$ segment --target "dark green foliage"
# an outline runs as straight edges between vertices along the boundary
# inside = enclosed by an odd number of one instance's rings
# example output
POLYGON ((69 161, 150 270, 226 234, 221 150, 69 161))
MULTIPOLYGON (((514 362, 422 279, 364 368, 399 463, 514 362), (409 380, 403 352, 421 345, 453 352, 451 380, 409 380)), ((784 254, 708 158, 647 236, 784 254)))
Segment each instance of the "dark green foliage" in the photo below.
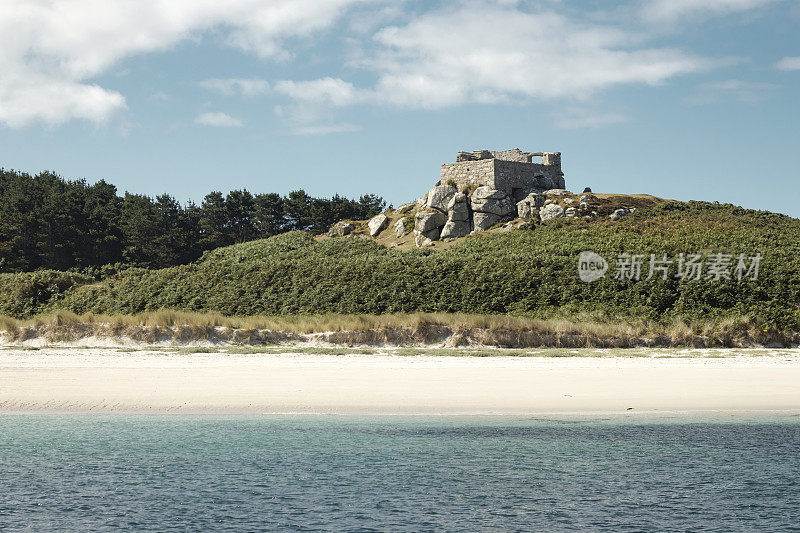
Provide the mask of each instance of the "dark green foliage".
POLYGON ((42 270, 37 272, 14 274, 0 274, 0 314, 19 317, 28 316, 41 312, 46 304, 53 305, 70 289, 77 285, 82 285, 94 281, 89 277, 81 274, 48 270, 42 270))
POLYGON ((287 198, 273 193, 254 196, 246 190, 235 190, 224 196, 219 191, 208 194, 199 207, 193 204, 182 206, 170 195, 160 195, 154 199, 147 196, 127 193, 120 198, 115 187, 103 181, 89 186, 84 180, 66 181, 49 171, 34 176, 0 169, 0 271, 10 272, 29 271, 44 268, 61 270, 89 268, 122 262, 154 268, 172 266, 196 260, 204 251, 297 229, 321 233, 338 220, 367 218, 383 210, 385 203, 381 198, 370 195, 362 196, 358 201, 336 196, 331 199, 312 198, 302 190, 291 192, 287 198))
POLYGON ((160 270, 129 269, 92 286, 72 289, 55 306, 79 312, 127 313, 165 308, 201 311, 214 309, 227 315, 345 313, 439 312, 502 313, 544 317, 586 314, 665 320, 678 317, 688 320, 749 315, 767 328, 800 329, 800 221, 786 216, 710 204, 672 204, 615 221, 564 220, 540 225, 534 230, 472 236, 446 250, 393 250, 361 237, 317 241, 308 233, 296 232, 211 251, 196 263, 160 270), (669 254, 700 252, 760 253, 764 256, 759 281, 706 281, 664 280, 618 281, 608 278, 586 285, 577 276, 577 255, 584 250, 593 250, 612 262, 618 253, 669 254))

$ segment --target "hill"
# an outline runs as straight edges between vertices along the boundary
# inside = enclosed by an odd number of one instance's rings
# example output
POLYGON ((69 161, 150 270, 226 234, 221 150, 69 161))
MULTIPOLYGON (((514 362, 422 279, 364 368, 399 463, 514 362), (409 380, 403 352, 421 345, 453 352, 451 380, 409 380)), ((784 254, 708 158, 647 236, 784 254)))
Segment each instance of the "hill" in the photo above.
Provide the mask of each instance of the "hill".
POLYGON ((728 204, 662 202, 618 220, 556 219, 528 229, 495 230, 424 249, 393 249, 364 236, 317 240, 307 232, 294 232, 213 250, 194 263, 157 270, 130 268, 94 280, 82 274, 49 271, 0 275, 0 312, 19 318, 62 309, 80 313, 128 314, 151 310, 215 311, 224 315, 375 314, 427 312, 512 315, 541 318, 564 317, 590 317, 594 320, 646 320, 664 323, 679 320, 687 323, 736 318, 763 330, 800 332, 800 220, 773 213, 747 210, 728 204), (591 283, 582 282, 577 273, 577 256, 590 249, 612 264, 606 276, 591 283), (702 254, 705 262, 701 280, 676 277, 676 262, 680 254, 702 254), (615 279, 614 266, 619 254, 642 255, 642 279, 615 279), (729 278, 708 279, 706 269, 717 254, 730 254, 729 278), (750 272, 739 281, 735 268, 737 256, 762 256, 757 279, 750 272), (647 280, 650 253, 673 260, 667 280, 659 272, 647 280))

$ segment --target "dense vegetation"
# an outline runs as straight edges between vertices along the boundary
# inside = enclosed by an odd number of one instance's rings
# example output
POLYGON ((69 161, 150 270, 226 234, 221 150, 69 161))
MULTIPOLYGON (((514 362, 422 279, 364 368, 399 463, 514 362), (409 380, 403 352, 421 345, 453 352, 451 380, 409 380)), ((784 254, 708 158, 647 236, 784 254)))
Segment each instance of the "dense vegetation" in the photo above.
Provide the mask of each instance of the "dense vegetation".
POLYGON ((225 196, 218 191, 206 195, 201 205, 190 204, 184 207, 172 197, 165 194, 153 198, 137 194, 118 195, 116 187, 103 181, 90 185, 83 180, 66 181, 50 171, 34 175, 0 169, 0 272, 17 272, 41 269, 68 270, 122 263, 152 268, 168 267, 196 260, 206 250, 296 230, 321 233, 337 220, 367 218, 383 210, 386 202, 374 195, 364 195, 357 201, 338 196, 328 199, 311 197, 301 189, 284 196, 275 193, 254 195, 245 190, 235 190, 225 196))
POLYGON ((349 313, 448 312, 507 314, 536 317, 591 315, 595 317, 629 317, 663 321, 680 318, 688 321, 746 315, 766 329, 800 330, 800 220, 773 213, 750 211, 730 205, 666 203, 615 222, 607 220, 558 219, 531 229, 472 236, 444 250, 431 249, 404 251, 387 248, 363 237, 316 240, 307 232, 294 232, 210 251, 195 263, 157 270, 134 268, 108 273, 106 278, 89 282, 69 274, 45 273, 0 276, 0 312, 19 317, 54 309, 67 309, 80 313, 130 313, 155 309, 212 310, 228 315, 349 313), (762 254, 759 279, 685 280, 672 275, 667 279, 615 280, 612 275, 587 285, 577 276, 576 259, 582 250, 593 250, 612 262, 620 253, 651 254, 707 253, 762 254))

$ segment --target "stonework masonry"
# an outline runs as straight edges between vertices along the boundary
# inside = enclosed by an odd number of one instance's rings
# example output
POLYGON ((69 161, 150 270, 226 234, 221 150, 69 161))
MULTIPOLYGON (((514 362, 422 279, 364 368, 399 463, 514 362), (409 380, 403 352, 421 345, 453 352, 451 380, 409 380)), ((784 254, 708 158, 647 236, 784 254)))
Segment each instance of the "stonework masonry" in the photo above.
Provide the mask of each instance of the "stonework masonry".
MULTIPOLYGON (((524 152, 516 148, 502 151, 479 150, 458 153, 456 162, 443 164, 439 182, 416 202, 402 206, 394 213, 401 215, 411 213, 414 221, 414 241, 418 247, 433 246, 436 239, 447 241, 460 238, 475 232, 486 231, 499 224, 519 218, 530 224, 559 217, 596 216, 585 196, 577 206, 570 206, 574 199, 564 200, 566 209, 557 204, 554 199, 569 193, 565 189, 564 175, 561 168, 561 152, 524 152)), ((378 214, 367 223, 371 236, 376 236, 387 228, 389 222, 386 214, 378 214)), ((399 239, 408 231, 408 215, 397 220, 393 228, 399 239)), ((353 226, 340 227, 338 222, 328 235, 345 235, 353 231, 353 226)))
POLYGON ((472 186, 487 186, 513 195, 519 190, 564 188, 564 177, 561 167, 561 154, 557 152, 541 153, 523 152, 517 148, 510 150, 497 151, 481 150, 470 152, 459 152, 456 162, 441 165, 441 178, 438 185, 454 183, 457 189, 463 190, 472 186), (542 157, 542 163, 533 163, 533 157, 542 157))

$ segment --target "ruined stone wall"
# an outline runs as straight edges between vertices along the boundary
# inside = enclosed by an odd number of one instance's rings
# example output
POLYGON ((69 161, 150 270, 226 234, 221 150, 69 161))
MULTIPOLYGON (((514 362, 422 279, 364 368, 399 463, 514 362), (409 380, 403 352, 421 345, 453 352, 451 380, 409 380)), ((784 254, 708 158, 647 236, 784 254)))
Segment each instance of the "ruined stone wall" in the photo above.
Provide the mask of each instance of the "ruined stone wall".
POLYGON ((518 149, 510 149, 512 150, 494 151, 490 152, 494 158, 507 161, 512 161, 524 163, 531 163, 533 155, 532 153, 524 152, 518 149))
POLYGON ((457 189, 462 190, 471 185, 486 185, 493 186, 494 180, 495 159, 483 159, 481 160, 465 161, 454 163, 449 163, 441 165, 441 178, 438 184, 445 185, 450 180, 454 181, 457 189))
POLYGON ((467 152, 462 151, 458 153, 456 162, 476 161, 495 158, 509 161, 513 161, 527 163, 531 163, 534 155, 542 156, 542 153, 534 153, 524 152, 516 148, 508 150, 492 151, 484 149, 467 152))
POLYGON ((542 163, 545 165, 557 167, 560 172, 561 168, 561 152, 550 152, 548 153, 543 153, 542 156, 543 158, 542 163))
POLYGON ((492 188, 504 191, 511 194, 514 189, 528 189, 532 188, 547 189, 563 187, 563 178, 559 169, 549 165, 511 161, 495 159, 494 178, 492 188))
POLYGON ((514 189, 527 189, 534 188, 547 189, 564 187, 564 180, 559 166, 513 161, 493 158, 474 161, 465 161, 454 163, 443 164, 441 168, 441 178, 438 185, 446 185, 451 179, 458 190, 463 190, 470 186, 480 186, 485 185, 511 194, 514 189))

